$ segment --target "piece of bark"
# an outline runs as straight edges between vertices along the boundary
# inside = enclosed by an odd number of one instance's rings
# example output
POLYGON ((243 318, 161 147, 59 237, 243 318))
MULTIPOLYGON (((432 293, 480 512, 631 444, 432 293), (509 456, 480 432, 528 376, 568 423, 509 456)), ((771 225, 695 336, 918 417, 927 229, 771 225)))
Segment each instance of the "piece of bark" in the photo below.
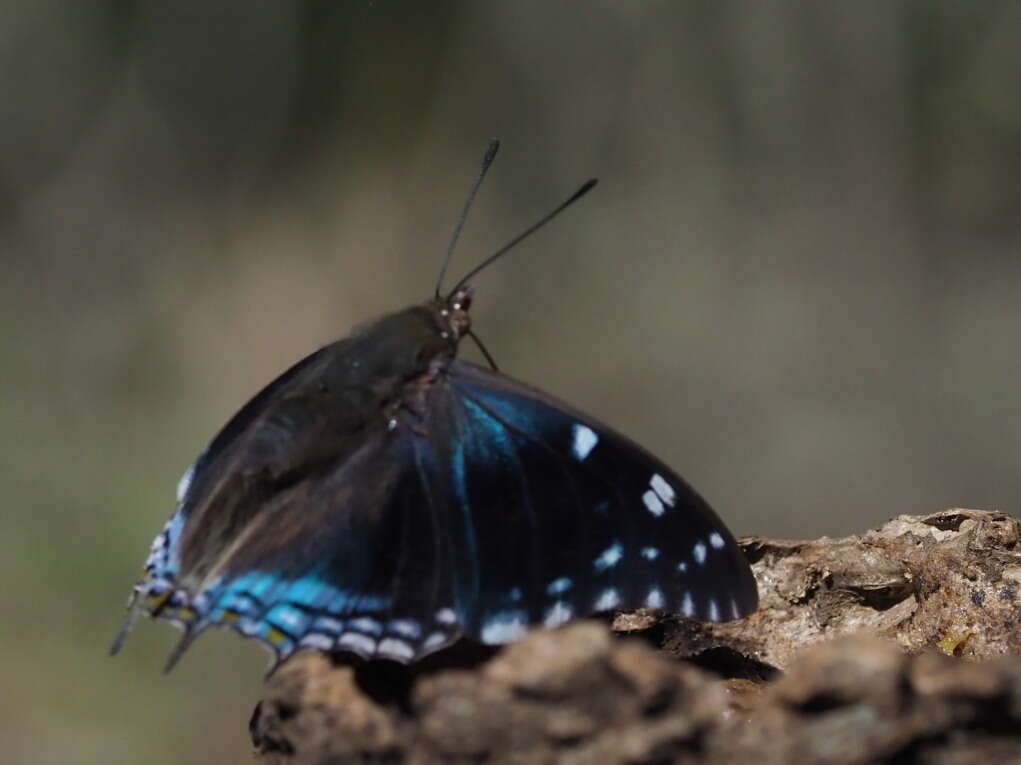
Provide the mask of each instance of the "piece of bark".
POLYGON ((403 699, 384 701, 371 698, 357 683, 367 666, 336 666, 324 657, 312 654, 298 655, 271 678, 264 699, 253 720, 253 735, 266 763, 338 763, 374 761, 421 763, 460 762, 598 762, 695 761, 710 728, 726 717, 730 705, 726 689, 717 678, 693 666, 664 657, 637 640, 617 640, 605 624, 589 620, 552 632, 535 632, 473 670, 450 669, 421 675, 403 699))
POLYGON ((614 623, 618 630, 658 628, 661 632, 660 647, 677 658, 688 658, 709 652, 730 653, 783 670, 809 644, 860 631, 894 640, 907 652, 933 647, 971 660, 1021 652, 1021 522, 1005 513, 956 509, 925 516, 901 516, 861 536, 807 541, 786 541, 752 537, 741 542, 754 568, 760 595, 760 611, 745 620, 722 624, 699 623, 674 617, 661 620, 643 613, 619 615, 614 623))
POLYGON ((250 726, 260 762, 279 765, 322 765, 340 763, 697 763, 767 762, 834 763, 917 761, 949 763, 1021 760, 1021 523, 1002 513, 954 510, 925 517, 903 516, 861 536, 798 543, 752 538, 744 541, 760 587, 761 612, 739 623, 708 625, 648 612, 617 615, 614 634, 597 620, 539 632, 497 652, 464 644, 407 668, 385 662, 362 663, 308 652, 296 655, 273 674, 250 726), (634 632, 643 639, 622 637, 620 632, 634 632))
POLYGON ((712 730, 703 762, 712 763, 752 762, 773 764, 802 763, 836 765, 882 762, 996 763, 1021 762, 1021 658, 1014 656, 973 663, 934 652, 906 655, 892 642, 859 635, 817 644, 796 659, 784 676, 765 688, 757 703, 740 723, 724 722, 712 730))

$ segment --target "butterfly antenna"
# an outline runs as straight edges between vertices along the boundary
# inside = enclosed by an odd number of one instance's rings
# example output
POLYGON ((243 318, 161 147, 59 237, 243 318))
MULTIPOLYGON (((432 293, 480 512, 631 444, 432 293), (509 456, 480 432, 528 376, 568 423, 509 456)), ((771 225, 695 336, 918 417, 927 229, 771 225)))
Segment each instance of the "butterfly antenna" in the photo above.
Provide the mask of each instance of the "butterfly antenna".
POLYGON ((447 300, 477 274, 513 248, 522 241, 537 231, 586 194, 598 183, 597 179, 593 178, 587 181, 566 200, 549 213, 487 258, 481 263, 466 274, 453 288, 447 298, 447 300))
POLYGON ((436 285, 435 292, 435 298, 439 300, 442 283, 452 258, 453 253, 467 218, 469 211, 472 206, 481 185, 488 171, 496 156, 501 142, 497 139, 491 139, 483 158, 479 172, 472 185, 454 229, 436 285))
POLYGON ((480 338, 469 329, 466 334, 470 337, 479 349, 493 370, 493 371, 498 372, 500 371, 494 359, 480 338))

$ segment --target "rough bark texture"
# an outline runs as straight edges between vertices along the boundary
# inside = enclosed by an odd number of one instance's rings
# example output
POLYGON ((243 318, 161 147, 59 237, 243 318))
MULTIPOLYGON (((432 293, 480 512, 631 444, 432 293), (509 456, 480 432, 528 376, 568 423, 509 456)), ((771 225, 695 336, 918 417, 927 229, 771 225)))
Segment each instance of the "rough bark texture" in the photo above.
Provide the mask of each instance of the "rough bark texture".
POLYGON ((743 542, 759 583, 762 607, 753 617, 733 624, 708 625, 650 612, 617 615, 612 626, 594 620, 531 636, 498 652, 463 644, 407 669, 386 662, 356 663, 312 653, 298 654, 271 677, 250 724, 259 762, 268 764, 410 763, 698 763, 1021 762, 1021 522, 1001 513, 953 510, 925 517, 901 517, 858 537, 797 542, 750 538, 743 542))

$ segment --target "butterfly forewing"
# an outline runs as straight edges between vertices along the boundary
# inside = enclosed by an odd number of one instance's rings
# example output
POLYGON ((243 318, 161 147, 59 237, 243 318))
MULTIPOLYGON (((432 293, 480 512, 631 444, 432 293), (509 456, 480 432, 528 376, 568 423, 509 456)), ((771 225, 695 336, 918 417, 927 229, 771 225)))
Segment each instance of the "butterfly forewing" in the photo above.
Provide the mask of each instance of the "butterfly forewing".
POLYGON ((567 618, 597 611, 644 606, 665 609, 703 620, 722 621, 738 618, 755 610, 758 596, 750 569, 735 540, 704 500, 669 468, 620 434, 534 389, 477 366, 457 360, 449 368, 450 385, 474 420, 495 434, 491 440, 506 444, 507 459, 496 460, 480 450, 475 466, 478 488, 470 500, 480 518, 495 510, 522 515, 518 533, 508 530, 490 544, 503 566, 485 566, 487 611, 478 634, 484 639, 487 623, 504 621, 504 612, 490 607, 499 592, 523 594, 531 622, 554 624, 567 618), (501 475, 505 469, 513 471, 522 485, 515 495, 504 478, 496 479, 490 492, 484 475, 501 475), (525 540, 527 524, 541 541, 541 547, 525 540), (517 560, 499 546, 512 544, 517 560))

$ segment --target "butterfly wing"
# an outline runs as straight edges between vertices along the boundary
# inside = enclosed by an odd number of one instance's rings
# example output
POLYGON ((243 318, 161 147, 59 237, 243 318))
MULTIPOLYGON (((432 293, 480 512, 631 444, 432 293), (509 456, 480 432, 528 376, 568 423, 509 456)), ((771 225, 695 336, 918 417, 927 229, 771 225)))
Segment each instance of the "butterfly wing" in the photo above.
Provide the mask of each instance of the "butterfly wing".
MULTIPOLYGON (((302 385, 307 377, 322 363, 325 349, 320 349, 297 362, 266 386, 242 407, 224 426, 209 445, 181 477, 177 486, 177 504, 173 513, 153 542, 143 570, 143 580, 138 585, 149 582, 155 597, 162 597, 169 592, 180 566, 180 536, 186 522, 194 509, 197 487, 206 483, 216 471, 211 467, 218 465, 223 469, 222 462, 236 457, 232 448, 259 419, 266 411, 273 397, 284 394, 288 389, 302 385)), ((114 644, 114 652, 118 650, 130 627, 130 622, 125 625, 114 644)), ((135 588, 135 600, 139 594, 139 587, 135 588)))
POLYGON ((299 394, 322 374, 320 354, 314 354, 285 373, 237 414, 180 482, 178 508, 156 541, 135 596, 141 607, 186 629, 168 667, 206 627, 227 625, 270 646, 278 662, 298 648, 346 649, 362 656, 411 661, 444 646, 465 633, 489 644, 511 641, 532 625, 554 626, 592 612, 641 606, 677 611, 691 617, 721 622, 754 611, 758 594, 748 566, 733 538, 705 502, 665 465, 619 434, 528 386, 465 362, 454 362, 420 389, 391 425, 372 410, 358 429, 329 427, 302 406, 299 394), (269 468, 278 454, 295 470, 269 468), (257 490, 268 479, 273 490, 257 490))
MULTIPOLYGON (((209 578, 198 589, 185 587, 164 570, 159 588, 144 579, 142 596, 155 615, 184 626, 186 636, 171 658, 171 667, 192 639, 209 626, 231 626, 244 636, 258 638, 274 652, 274 665, 302 646, 325 651, 345 649, 366 658, 380 657, 406 662, 451 643, 460 633, 453 608, 451 556, 436 528, 425 486, 416 464, 415 441, 404 428, 390 433, 379 432, 334 471, 276 496, 247 527, 237 530, 236 543, 223 554, 209 578)), ((179 558, 183 552, 171 545, 167 557, 179 558)))
POLYGON ((658 608, 709 621, 726 621, 747 615, 757 608, 757 590, 751 570, 735 539, 705 501, 679 476, 639 446, 599 422, 522 383, 467 362, 454 361, 446 371, 447 399, 443 407, 434 407, 429 427, 437 463, 429 467, 430 493, 449 508, 451 546, 458 554, 454 569, 458 612, 467 632, 489 644, 513 640, 531 624, 554 626, 587 613, 644 606, 658 608))
POLYGON ((452 610, 450 557, 435 529, 425 488, 415 463, 414 442, 406 430, 377 433, 336 471, 302 488, 291 502, 279 508, 279 517, 268 521, 223 564, 224 576, 208 585, 201 607, 209 623, 232 623, 244 634, 261 638, 275 650, 277 662, 300 646, 322 650, 347 649, 365 658, 380 657, 406 662, 452 641, 459 634, 452 610))
POLYGON ((345 420, 313 397, 321 388, 326 360, 321 350, 301 361, 268 386, 233 417, 179 483, 177 509, 154 542, 127 619, 112 648, 118 650, 140 609, 184 627, 185 635, 167 665, 172 666, 194 638, 210 626, 228 626, 271 647, 278 662, 299 647, 349 650, 366 658, 378 656, 405 662, 453 641, 460 634, 453 609, 451 555, 435 528, 417 459, 415 433, 405 424, 391 429, 377 409, 364 406, 358 424, 345 420))

